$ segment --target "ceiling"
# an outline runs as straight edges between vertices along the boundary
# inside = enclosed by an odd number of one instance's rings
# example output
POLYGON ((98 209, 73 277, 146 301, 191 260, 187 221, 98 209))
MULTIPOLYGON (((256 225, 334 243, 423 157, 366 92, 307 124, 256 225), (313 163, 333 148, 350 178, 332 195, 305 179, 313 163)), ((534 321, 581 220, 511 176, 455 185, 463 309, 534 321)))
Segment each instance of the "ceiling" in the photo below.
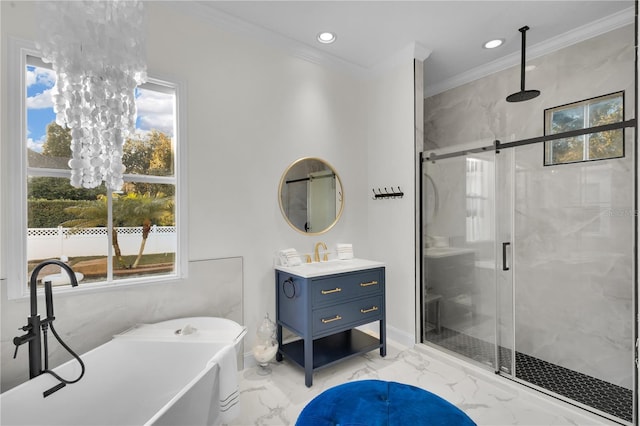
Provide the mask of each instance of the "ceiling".
POLYGON ((635 2, 631 0, 621 1, 351 1, 263 1, 203 1, 198 3, 200 9, 228 23, 233 21, 235 29, 241 28, 255 36, 286 45, 291 49, 356 70, 368 71, 380 66, 414 42, 431 52, 425 63, 425 93, 435 93, 471 80, 483 70, 494 68, 492 72, 519 64, 521 41, 520 27, 526 25, 531 28, 527 33, 527 59, 581 40, 623 25, 633 23, 635 2), (323 46, 315 40, 319 31, 331 31, 337 34, 337 42, 323 46), (483 43, 494 38, 506 39, 500 48, 490 50, 482 47, 483 43))

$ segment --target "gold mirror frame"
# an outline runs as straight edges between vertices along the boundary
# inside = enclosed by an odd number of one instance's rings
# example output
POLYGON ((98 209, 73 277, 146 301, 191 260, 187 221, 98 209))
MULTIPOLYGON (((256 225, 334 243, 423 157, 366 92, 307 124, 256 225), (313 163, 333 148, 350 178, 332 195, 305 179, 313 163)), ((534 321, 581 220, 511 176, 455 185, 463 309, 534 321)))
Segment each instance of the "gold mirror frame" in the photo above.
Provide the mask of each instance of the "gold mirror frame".
MULTIPOLYGON (((278 188, 278 199, 281 212, 287 223, 294 229, 302 234, 311 236, 324 234, 336 225, 342 214, 344 207, 344 189, 340 178, 337 172, 329 163, 322 159, 317 157, 304 157, 295 161, 288 166, 282 175, 278 188), (339 209, 336 208, 337 212, 334 219, 325 227, 320 231, 309 232, 293 223, 289 215, 285 206, 285 185, 290 183, 314 180, 308 176, 311 173, 325 171, 330 171, 335 178, 335 202, 339 204, 339 209), (313 170, 313 163, 320 163, 325 166, 323 169, 317 168, 317 170, 313 170), (305 162, 311 164, 307 167, 303 167, 305 162)), ((309 195, 305 190, 307 198, 307 204, 308 206, 309 195)))

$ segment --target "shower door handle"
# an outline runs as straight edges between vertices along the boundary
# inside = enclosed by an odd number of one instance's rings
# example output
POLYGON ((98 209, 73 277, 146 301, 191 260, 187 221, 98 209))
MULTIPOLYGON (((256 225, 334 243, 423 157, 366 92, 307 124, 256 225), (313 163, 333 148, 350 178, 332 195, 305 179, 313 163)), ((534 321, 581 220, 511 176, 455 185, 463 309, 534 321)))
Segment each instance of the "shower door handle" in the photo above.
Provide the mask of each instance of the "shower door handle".
POLYGON ((505 271, 509 271, 510 268, 507 265, 507 248, 510 244, 510 242, 503 242, 502 245, 502 270, 505 271))

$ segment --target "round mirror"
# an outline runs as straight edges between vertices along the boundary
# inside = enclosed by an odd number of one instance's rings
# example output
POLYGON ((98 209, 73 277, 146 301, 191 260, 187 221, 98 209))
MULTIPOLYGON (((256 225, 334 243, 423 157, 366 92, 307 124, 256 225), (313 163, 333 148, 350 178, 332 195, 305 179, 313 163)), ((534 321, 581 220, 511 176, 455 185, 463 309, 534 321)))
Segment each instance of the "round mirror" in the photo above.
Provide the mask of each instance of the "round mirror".
POLYGON ((344 194, 340 179, 333 167, 320 158, 306 157, 295 161, 286 169, 280 181, 279 190, 279 202, 282 213, 290 226, 302 233, 309 235, 317 235, 326 232, 336 224, 342 212, 344 204, 344 194))

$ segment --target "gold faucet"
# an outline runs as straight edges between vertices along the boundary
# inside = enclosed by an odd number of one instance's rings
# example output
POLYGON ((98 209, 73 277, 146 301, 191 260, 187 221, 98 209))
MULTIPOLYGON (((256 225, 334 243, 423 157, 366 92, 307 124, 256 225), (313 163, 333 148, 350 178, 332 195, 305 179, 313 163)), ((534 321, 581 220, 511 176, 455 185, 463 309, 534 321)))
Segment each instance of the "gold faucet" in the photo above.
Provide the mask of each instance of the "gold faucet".
MULTIPOLYGON (((314 258, 316 262, 320 262, 319 247, 322 246, 324 250, 327 250, 327 247, 325 243, 323 242, 319 242, 315 245, 314 254, 314 258)), ((324 261, 326 261, 328 260, 327 253, 325 253, 324 256, 324 261)))

